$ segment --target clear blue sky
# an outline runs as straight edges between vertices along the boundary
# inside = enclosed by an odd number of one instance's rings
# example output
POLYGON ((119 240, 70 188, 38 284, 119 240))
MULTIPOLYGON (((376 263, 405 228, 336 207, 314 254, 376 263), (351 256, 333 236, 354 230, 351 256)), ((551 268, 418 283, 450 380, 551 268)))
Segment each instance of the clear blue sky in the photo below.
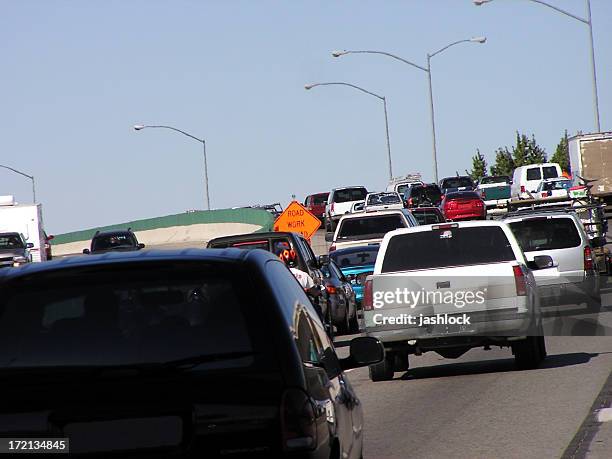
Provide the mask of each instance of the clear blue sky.
MULTIPOLYGON (((516 129, 531 135, 551 154, 564 131, 594 130, 587 26, 527 0, 498 0, 478 8, 470 0, 390 1, 160 1, 1 1, 0 25, 0 162, 34 175, 49 234, 204 208, 202 147, 192 140, 167 130, 132 131, 132 124, 170 124, 207 140, 212 208, 281 201, 347 184, 363 184, 374 190, 385 187, 387 174, 383 111, 380 101, 345 87, 302 88, 307 82, 346 81, 388 97, 391 141, 395 174, 420 171, 429 179, 433 178, 426 73, 383 56, 351 55, 336 60, 329 55, 333 49, 381 49, 425 65, 426 53, 463 38, 486 34, 487 44, 459 44, 432 61, 440 177, 469 169, 477 147, 492 161, 496 147, 513 144, 516 129)), ((592 0, 602 129, 612 131, 612 1, 592 0)), ((30 184, 23 178, 0 169, 0 194, 14 194, 20 202, 31 201, 30 184)), ((584 0, 548 0, 583 17, 584 0)))

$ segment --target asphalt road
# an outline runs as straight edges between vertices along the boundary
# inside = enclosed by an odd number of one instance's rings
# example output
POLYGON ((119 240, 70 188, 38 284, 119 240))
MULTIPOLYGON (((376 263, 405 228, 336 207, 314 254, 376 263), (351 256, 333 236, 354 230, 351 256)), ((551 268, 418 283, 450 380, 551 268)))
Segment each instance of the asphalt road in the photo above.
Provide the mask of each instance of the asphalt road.
MULTIPOLYGON (((600 404, 609 406, 610 398, 601 397, 605 390, 612 395, 612 336, 547 336, 548 357, 539 370, 516 371, 510 349, 472 350, 455 360, 445 359, 434 353, 410 357, 410 371, 398 373, 393 381, 373 383, 369 380, 367 368, 350 371, 349 378, 363 404, 366 424, 365 457, 380 458, 549 458, 570 457, 612 458, 612 422, 597 424, 592 421, 600 404)), ((612 330, 612 288, 606 286, 603 313, 598 317, 591 314, 578 314, 571 320, 583 325, 577 330, 606 331, 612 330)), ((348 352, 345 346, 350 337, 338 337, 336 341, 341 354, 348 352)), ((553 331, 559 316, 547 317, 545 329, 553 331)), ((579 311, 582 306, 576 305, 571 309, 579 311)))

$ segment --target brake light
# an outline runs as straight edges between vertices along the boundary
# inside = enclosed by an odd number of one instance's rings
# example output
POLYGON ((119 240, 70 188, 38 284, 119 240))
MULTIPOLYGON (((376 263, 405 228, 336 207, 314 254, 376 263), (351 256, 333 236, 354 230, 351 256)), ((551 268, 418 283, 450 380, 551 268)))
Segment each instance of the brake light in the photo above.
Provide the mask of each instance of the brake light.
POLYGON ((413 199, 411 196, 408 200, 408 205, 411 206, 413 205, 413 199))
POLYGON ((328 285, 327 284, 326 289, 329 294, 336 294, 337 290, 336 289, 333 285, 328 285))
POLYGON ((363 305, 364 310, 372 310, 373 308, 373 284, 371 279, 367 279, 364 284, 364 288, 363 305))
POLYGON ((591 247, 587 246, 584 249, 584 270, 586 271, 590 271, 594 270, 594 263, 592 251, 591 247))
POLYGON ((453 210, 457 208, 457 201, 452 200, 446 202, 445 207, 446 209, 453 210))
POLYGON ((457 223, 452 223, 448 224, 434 225, 432 227, 432 230, 446 230, 459 227, 459 224, 457 223))
POLYGON ((517 296, 526 296, 527 287, 526 286, 525 275, 520 265, 513 266, 513 268, 515 281, 516 291, 517 296))
POLYGON ((332 202, 330 207, 330 211, 333 212, 334 212, 334 202, 332 202))
POLYGON ((546 192, 542 192, 541 195, 541 197, 545 198, 548 197, 548 193, 546 192))
POLYGON ((522 194, 523 193, 526 191, 526 190, 524 185, 521 185, 520 189, 522 194))
POLYGON ((316 444, 316 434, 315 413, 313 405, 306 393, 299 389, 292 388, 285 390, 282 396, 280 410, 282 443, 284 451, 308 450, 313 449, 316 444))
POLYGON ((331 252, 336 250, 336 248, 335 244, 332 244, 329 248, 328 252, 331 252))

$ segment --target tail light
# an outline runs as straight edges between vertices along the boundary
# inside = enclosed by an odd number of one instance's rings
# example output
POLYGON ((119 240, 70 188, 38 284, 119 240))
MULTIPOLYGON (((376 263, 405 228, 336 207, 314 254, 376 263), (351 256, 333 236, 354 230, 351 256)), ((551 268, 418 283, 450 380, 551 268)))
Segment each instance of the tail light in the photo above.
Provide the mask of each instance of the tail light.
POLYGON ((334 202, 332 202, 330 208, 330 212, 334 212, 334 202))
POLYGON ((365 281, 364 287, 364 291, 363 302, 362 302, 364 310, 372 310, 373 308, 373 284, 371 279, 365 281))
POLYGON ((517 266, 513 266, 516 290, 517 296, 526 296, 527 290, 525 278, 525 275, 521 266, 515 265, 517 266))
POLYGON ((526 190, 524 185, 521 185, 520 189, 521 193, 524 193, 526 190))
POLYGON ((457 201, 452 200, 446 202, 445 207, 446 209, 453 210, 457 208, 457 201))
POLYGON ((328 285, 327 284, 326 289, 329 294, 336 294, 337 292, 336 287, 332 285, 328 285))
POLYGON ((286 389, 282 396, 280 410, 282 443, 284 451, 309 450, 314 448, 316 444, 316 434, 315 413, 313 405, 306 393, 299 389, 286 389))
POLYGON ((336 248, 335 244, 331 244, 333 245, 330 245, 328 252, 331 252, 336 250, 336 248))
POLYGON ((478 208, 482 208, 483 206, 483 201, 481 200, 474 200, 473 203, 474 206, 478 208))
POLYGON ((584 248, 584 270, 586 271, 590 271, 594 270, 594 263, 592 251, 591 247, 588 246, 584 248))
POLYGON ((548 193, 546 192, 542 192, 541 195, 541 197, 545 198, 548 197, 548 193))
POLYGON ((483 200, 486 200, 486 194, 485 190, 482 190, 481 192, 481 196, 483 200))
POLYGON ((409 206, 412 206, 413 204, 413 199, 414 198, 410 197, 407 202, 409 206))

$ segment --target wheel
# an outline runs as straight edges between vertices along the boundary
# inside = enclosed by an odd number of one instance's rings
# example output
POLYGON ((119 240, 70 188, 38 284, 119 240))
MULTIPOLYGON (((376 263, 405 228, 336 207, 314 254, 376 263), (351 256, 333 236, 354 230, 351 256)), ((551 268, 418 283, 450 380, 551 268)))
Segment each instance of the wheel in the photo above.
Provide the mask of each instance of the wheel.
POLYGON ((530 336, 523 340, 515 343, 512 346, 515 357, 515 363, 518 369, 522 370, 533 369, 537 368, 542 359, 540 340, 539 336, 530 336))
POLYGON ((407 351, 399 351, 394 353, 394 363, 393 367, 395 372, 406 371, 409 369, 409 355, 407 351))
POLYGON ((536 337, 538 338, 538 342, 540 354, 541 361, 543 361, 547 356, 545 337, 543 335, 536 337))
POLYGON ((394 375, 394 354, 390 352, 385 354, 385 358, 380 362, 376 364, 369 366, 369 374, 371 381, 375 382, 392 380, 394 375))
POLYGON ((350 334, 351 327, 350 323, 350 319, 348 314, 348 310, 346 310, 344 317, 344 319, 337 325, 338 329, 338 335, 346 335, 350 334))

